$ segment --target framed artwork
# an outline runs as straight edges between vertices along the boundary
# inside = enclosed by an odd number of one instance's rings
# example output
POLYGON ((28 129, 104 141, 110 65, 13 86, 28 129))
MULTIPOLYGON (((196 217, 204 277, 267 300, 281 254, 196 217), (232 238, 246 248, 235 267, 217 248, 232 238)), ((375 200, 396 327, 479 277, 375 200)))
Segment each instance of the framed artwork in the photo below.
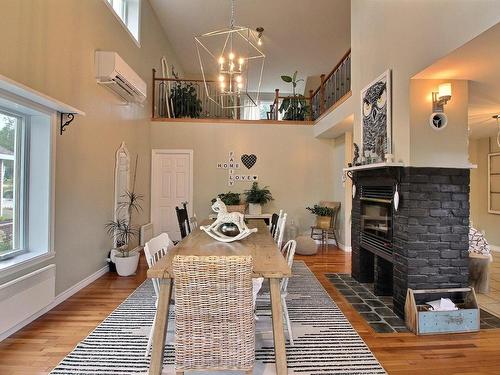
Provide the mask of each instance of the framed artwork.
POLYGON ((388 69, 373 81, 361 90, 361 133, 362 155, 370 161, 380 162, 384 160, 385 154, 392 154, 391 101, 391 71, 388 69))
POLYGON ((492 153, 488 155, 488 212, 494 214, 500 214, 500 153, 492 153))

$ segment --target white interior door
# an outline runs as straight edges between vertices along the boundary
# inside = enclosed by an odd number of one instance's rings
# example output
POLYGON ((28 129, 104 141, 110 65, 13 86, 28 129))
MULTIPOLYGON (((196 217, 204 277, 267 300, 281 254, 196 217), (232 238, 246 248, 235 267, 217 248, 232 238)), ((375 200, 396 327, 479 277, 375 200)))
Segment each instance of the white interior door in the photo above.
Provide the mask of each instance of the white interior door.
POLYGON ((168 233, 171 238, 175 240, 180 240, 180 233, 175 208, 177 206, 181 207, 182 202, 188 201, 188 208, 190 215, 192 215, 193 199, 192 193, 193 167, 193 154, 192 150, 153 150, 152 155, 152 160, 151 207, 151 215, 155 236, 164 232, 168 233))

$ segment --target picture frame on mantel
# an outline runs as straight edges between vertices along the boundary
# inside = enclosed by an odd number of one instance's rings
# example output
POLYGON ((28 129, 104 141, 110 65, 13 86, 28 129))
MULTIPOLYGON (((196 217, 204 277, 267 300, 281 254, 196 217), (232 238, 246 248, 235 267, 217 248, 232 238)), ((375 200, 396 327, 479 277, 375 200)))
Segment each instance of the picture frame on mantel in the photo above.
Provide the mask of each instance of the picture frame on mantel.
POLYGON ((362 156, 367 164, 375 163, 384 161, 385 155, 392 154, 392 89, 391 70, 388 69, 363 88, 360 93, 361 105, 361 138, 362 156))

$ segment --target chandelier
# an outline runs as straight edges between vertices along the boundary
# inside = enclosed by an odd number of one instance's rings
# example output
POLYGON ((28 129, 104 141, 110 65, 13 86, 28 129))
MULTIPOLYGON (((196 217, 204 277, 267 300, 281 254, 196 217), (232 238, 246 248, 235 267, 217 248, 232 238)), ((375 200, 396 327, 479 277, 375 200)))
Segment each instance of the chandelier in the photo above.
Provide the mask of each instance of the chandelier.
POLYGON ((229 27, 195 36, 195 41, 206 93, 208 98, 223 108, 239 108, 253 106, 257 106, 259 98, 265 56, 258 47, 261 35, 257 37, 250 28, 242 26, 235 26, 235 1, 231 0, 231 15, 229 27))

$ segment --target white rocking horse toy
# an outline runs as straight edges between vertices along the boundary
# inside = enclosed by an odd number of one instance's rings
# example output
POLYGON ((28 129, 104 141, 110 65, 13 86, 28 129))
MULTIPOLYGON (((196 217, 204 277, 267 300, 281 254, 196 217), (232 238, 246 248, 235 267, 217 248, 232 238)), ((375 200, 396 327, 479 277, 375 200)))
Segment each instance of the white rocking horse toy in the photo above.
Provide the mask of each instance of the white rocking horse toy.
POLYGON ((213 238, 222 242, 231 242, 243 239, 253 233, 257 232, 257 228, 249 229, 244 221, 244 215, 238 212, 234 212, 228 213, 225 205, 219 197, 213 204, 212 209, 217 215, 216 220, 210 225, 200 227, 200 229, 204 231, 213 238), (238 235, 233 237, 227 236, 219 231, 218 228, 224 224, 232 224, 236 225, 239 231, 238 235))

